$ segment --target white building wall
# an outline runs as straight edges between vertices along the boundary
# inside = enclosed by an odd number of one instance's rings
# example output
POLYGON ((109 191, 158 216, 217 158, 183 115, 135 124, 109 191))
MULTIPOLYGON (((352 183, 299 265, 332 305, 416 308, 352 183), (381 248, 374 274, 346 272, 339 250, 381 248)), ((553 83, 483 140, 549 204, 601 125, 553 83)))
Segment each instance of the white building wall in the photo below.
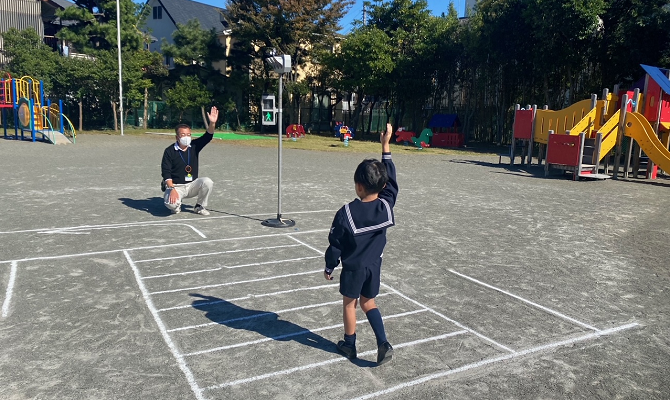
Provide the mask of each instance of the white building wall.
POLYGON ((176 26, 167 13, 165 9, 162 10, 162 19, 153 19, 153 7, 161 6, 158 0, 150 0, 147 4, 150 10, 146 23, 146 27, 149 33, 157 39, 157 41, 149 45, 149 50, 153 52, 161 52, 161 47, 164 39, 168 44, 174 44, 172 37, 172 33, 177 29, 176 26))

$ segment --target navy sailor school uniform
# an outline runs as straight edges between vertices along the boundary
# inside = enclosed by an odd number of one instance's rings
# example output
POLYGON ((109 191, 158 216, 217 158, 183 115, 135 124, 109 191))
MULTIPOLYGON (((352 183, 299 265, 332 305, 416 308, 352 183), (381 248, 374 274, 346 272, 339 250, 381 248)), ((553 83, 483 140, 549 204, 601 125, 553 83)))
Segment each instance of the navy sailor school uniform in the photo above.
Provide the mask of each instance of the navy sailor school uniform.
POLYGON ((385 187, 379 194, 376 200, 369 202, 363 202, 358 198, 342 207, 336 214, 331 227, 328 239, 330 244, 325 253, 326 273, 331 274, 341 261, 343 270, 352 270, 364 268, 379 262, 386 244, 386 229, 394 225, 393 208, 395 204, 398 192, 398 187, 396 179, 396 169, 390 153, 382 153, 382 163, 386 168, 388 176, 388 181, 385 187))
POLYGON ((161 163, 161 173, 163 180, 172 179, 173 184, 183 184, 187 183, 186 178, 187 173, 185 169, 188 163, 190 165, 192 178, 194 180, 198 178, 199 154, 202 149, 213 139, 213 133, 206 132, 203 136, 192 140, 190 145, 186 151, 182 151, 179 147, 178 143, 176 142, 166 148, 163 155, 161 163))

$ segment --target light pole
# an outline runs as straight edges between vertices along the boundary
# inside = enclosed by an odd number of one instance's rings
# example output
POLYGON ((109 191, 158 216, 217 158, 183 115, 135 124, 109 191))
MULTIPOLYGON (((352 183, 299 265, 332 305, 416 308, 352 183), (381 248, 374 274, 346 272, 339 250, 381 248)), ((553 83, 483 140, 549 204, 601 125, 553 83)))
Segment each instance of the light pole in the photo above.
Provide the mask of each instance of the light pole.
POLYGON ((121 40, 121 32, 120 3, 119 5, 120 0, 116 0, 117 18, 117 38, 118 60, 118 66, 119 70, 118 74, 119 78, 119 111, 120 115, 119 118, 120 122, 121 136, 125 135, 124 134, 123 117, 123 103, 122 80, 122 71, 121 40))
POLYGON ((282 160, 282 146, 283 114, 283 75, 291 71, 291 57, 288 55, 275 56, 266 57, 266 62, 271 65, 274 71, 279 74, 278 125, 278 202, 277 217, 274 219, 267 219, 262 221, 262 225, 270 227, 291 227, 295 225, 295 221, 288 219, 283 219, 281 215, 281 182, 282 160))

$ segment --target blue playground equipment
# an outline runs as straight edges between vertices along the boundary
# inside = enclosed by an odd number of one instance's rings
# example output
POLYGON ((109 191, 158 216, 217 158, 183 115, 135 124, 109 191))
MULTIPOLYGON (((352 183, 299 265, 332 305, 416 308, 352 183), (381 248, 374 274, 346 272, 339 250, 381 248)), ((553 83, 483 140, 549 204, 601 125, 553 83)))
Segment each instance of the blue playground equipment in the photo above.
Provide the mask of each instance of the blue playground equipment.
POLYGON ((45 99, 43 83, 26 76, 19 79, 14 79, 7 73, 5 77, 0 79, 0 113, 5 139, 26 140, 25 132, 30 132, 30 138, 34 143, 39 138, 43 141, 55 144, 74 143, 76 139, 76 132, 71 122, 62 112, 62 99, 53 104, 50 99, 45 99), (9 119, 7 115, 10 109, 13 117, 14 136, 8 135, 9 119))

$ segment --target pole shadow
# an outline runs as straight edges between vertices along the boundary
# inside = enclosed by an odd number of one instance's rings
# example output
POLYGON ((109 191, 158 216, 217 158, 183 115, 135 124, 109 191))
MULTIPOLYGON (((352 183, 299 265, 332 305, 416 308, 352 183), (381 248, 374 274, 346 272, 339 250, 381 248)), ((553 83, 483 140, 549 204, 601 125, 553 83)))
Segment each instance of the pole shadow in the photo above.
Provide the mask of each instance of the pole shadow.
MULTIPOLYGON (((343 357, 337 350, 335 343, 301 326, 279 318, 279 315, 273 312, 244 308, 220 298, 196 293, 192 293, 188 295, 198 299, 191 302, 194 308, 203 312, 207 318, 216 323, 235 329, 242 329, 259 334, 276 341, 293 341, 325 352, 339 355, 343 357)), ((356 359, 351 361, 355 364, 362 367, 374 366, 377 364, 364 360, 356 359)))

